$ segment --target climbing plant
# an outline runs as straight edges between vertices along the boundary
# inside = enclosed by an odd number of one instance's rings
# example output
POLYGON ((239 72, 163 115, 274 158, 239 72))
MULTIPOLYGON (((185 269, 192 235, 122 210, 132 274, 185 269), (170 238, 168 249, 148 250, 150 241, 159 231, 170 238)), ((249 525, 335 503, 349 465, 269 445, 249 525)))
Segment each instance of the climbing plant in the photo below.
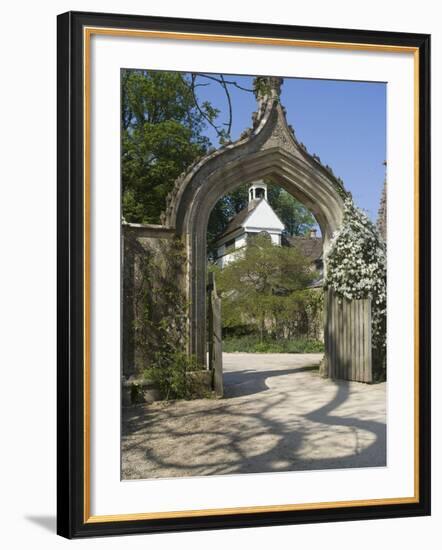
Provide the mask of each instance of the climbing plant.
POLYGON ((325 284, 326 288, 332 288, 339 297, 351 299, 362 299, 371 298, 372 308, 372 345, 375 351, 377 375, 382 377, 385 373, 386 327, 386 248, 385 243, 375 226, 361 210, 354 205, 352 200, 349 196, 344 203, 344 217, 341 229, 335 233, 331 241, 330 251, 327 257, 327 274, 325 284))
POLYGON ((188 355, 186 350, 188 341, 187 330, 188 304, 180 284, 180 274, 183 268, 185 255, 182 240, 178 239, 158 241, 157 248, 153 253, 145 252, 140 259, 141 282, 137 298, 138 315, 135 324, 135 337, 140 350, 147 362, 147 367, 144 371, 144 376, 153 382, 159 390, 163 399, 188 399, 194 397, 201 397, 205 388, 195 372, 202 368, 193 356, 188 355))

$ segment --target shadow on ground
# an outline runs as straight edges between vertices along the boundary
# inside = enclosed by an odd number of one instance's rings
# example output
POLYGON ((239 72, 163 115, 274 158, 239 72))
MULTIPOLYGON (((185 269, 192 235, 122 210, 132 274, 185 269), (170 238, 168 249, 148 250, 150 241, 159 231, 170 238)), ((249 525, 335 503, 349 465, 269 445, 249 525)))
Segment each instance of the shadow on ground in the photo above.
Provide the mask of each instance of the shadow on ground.
POLYGON ((313 364, 288 368, 266 368, 265 359, 253 369, 233 368, 225 373, 226 398, 222 400, 200 400, 189 402, 159 403, 126 408, 123 414, 123 438, 122 453, 123 479, 285 471, 386 466, 385 385, 374 386, 320 379, 313 364))
POLYGON ((291 369, 259 371, 252 369, 228 372, 224 373, 224 399, 235 397, 256 394, 270 389, 267 381, 273 377, 296 374, 294 373, 318 371, 318 366, 313 365, 291 369))

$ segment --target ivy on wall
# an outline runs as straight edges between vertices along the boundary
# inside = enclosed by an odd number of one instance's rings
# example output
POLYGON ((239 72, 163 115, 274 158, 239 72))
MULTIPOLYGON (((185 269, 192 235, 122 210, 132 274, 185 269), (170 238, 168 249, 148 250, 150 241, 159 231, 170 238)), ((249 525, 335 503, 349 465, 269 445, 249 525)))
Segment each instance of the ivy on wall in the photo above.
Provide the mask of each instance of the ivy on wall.
POLYGON ((140 282, 136 299, 137 313, 134 324, 136 344, 146 363, 143 374, 145 378, 151 381, 159 391, 163 399, 186 399, 205 396, 206 387, 201 379, 191 374, 202 369, 194 356, 189 356, 186 349, 188 340, 187 328, 188 310, 189 305, 186 301, 182 286, 182 272, 185 261, 185 250, 181 240, 176 238, 169 240, 156 239, 155 249, 150 251, 146 248, 143 255, 139 257, 140 282))

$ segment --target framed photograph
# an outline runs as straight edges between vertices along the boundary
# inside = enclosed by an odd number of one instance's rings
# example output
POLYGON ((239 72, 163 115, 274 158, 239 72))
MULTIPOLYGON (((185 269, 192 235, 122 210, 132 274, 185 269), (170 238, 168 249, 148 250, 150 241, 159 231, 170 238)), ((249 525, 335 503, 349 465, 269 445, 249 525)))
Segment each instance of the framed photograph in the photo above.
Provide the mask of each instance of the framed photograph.
POLYGON ((67 538, 426 515, 430 513, 430 41, 429 35, 71 12, 58 16, 58 533, 67 538))

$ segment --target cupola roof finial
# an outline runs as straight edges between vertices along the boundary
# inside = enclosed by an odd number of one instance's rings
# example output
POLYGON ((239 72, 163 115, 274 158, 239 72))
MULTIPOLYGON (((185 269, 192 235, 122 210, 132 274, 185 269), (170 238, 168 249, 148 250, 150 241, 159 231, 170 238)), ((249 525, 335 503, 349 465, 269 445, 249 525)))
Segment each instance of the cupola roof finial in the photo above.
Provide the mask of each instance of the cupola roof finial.
POLYGON ((249 209, 254 208, 261 199, 268 200, 267 193, 267 184, 262 180, 258 180, 251 183, 248 193, 249 193, 249 209))

